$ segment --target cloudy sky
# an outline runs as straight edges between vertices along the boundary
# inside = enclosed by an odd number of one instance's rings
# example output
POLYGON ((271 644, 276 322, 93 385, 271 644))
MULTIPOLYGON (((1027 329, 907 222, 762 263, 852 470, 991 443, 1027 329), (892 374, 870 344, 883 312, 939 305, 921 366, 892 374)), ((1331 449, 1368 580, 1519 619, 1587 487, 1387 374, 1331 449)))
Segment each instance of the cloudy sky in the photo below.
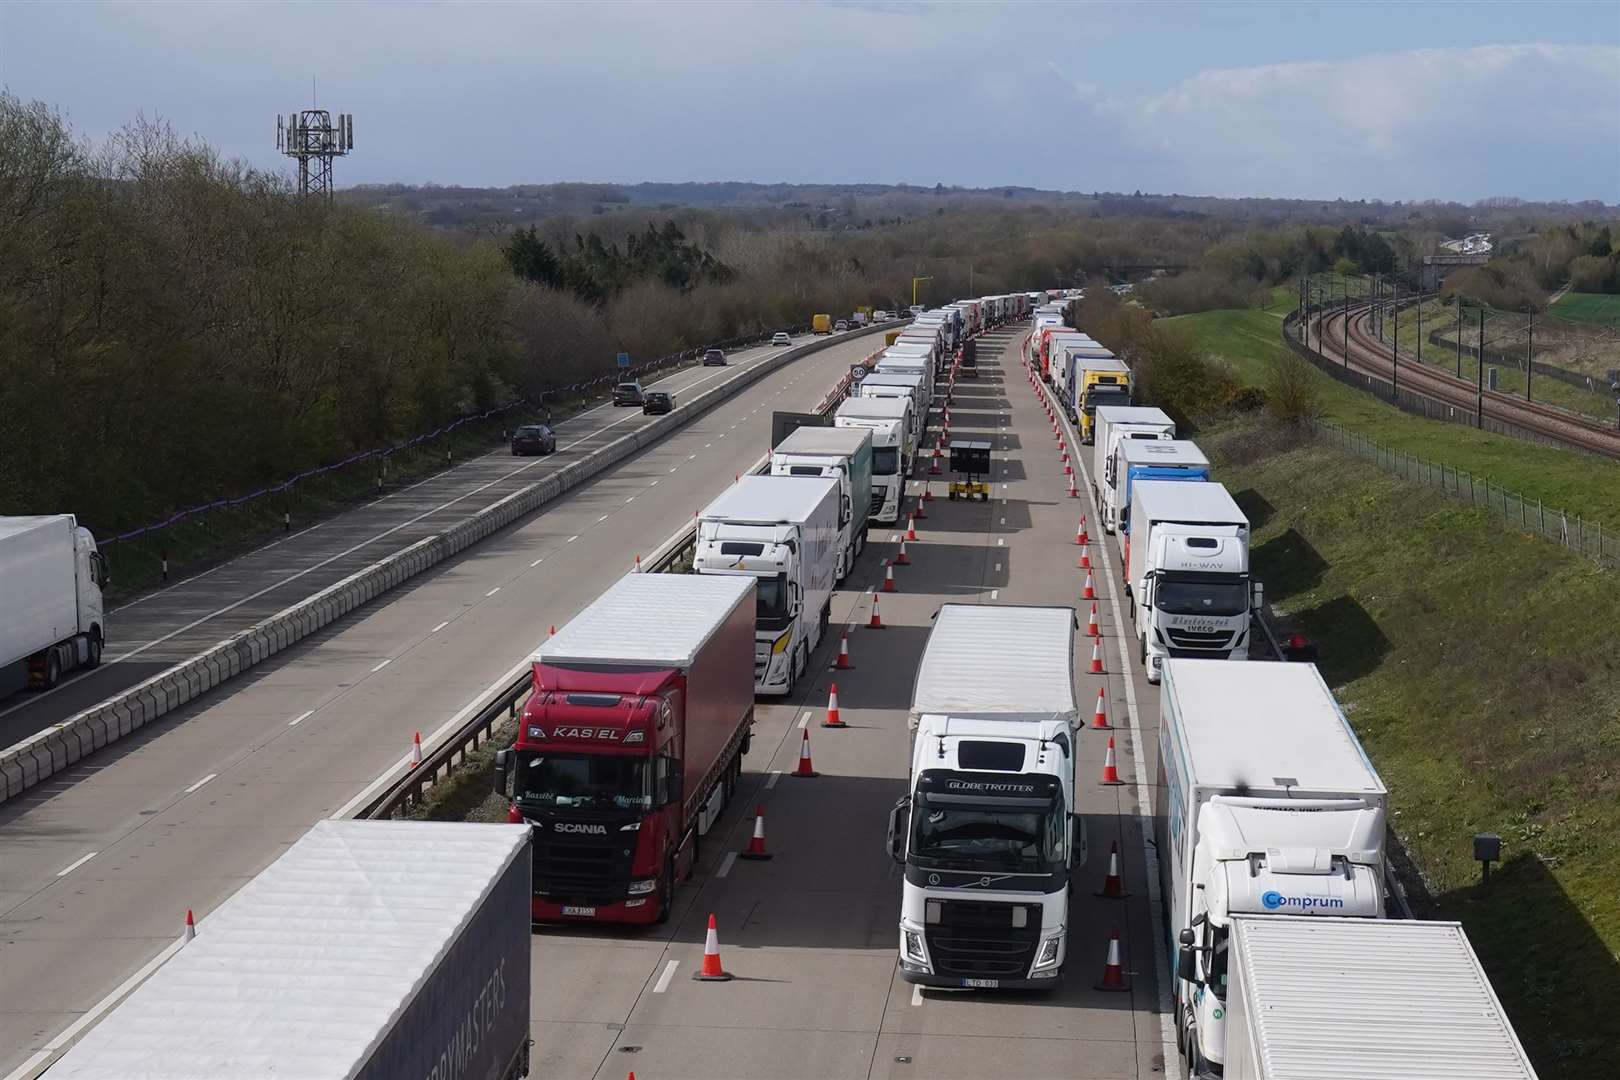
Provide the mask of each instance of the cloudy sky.
POLYGON ((1331 198, 1472 199, 1498 194, 1620 202, 1620 2, 1585 3, 752 3, 187 3, 0 0, 0 84, 16 96, 55 103, 82 134, 97 138, 144 112, 265 168, 285 168, 274 150, 274 116, 312 102, 355 115, 356 153, 338 166, 339 184, 394 181, 499 185, 558 181, 723 180, 947 184, 1331 198))

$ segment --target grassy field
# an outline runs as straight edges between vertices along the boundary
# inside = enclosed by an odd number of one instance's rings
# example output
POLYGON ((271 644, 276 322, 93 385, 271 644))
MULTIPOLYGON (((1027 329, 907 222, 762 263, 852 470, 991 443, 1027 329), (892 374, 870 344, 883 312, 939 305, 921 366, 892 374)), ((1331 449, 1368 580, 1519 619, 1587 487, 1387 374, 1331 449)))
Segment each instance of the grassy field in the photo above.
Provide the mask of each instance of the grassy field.
POLYGON ((1564 295, 1552 308, 1552 313, 1564 319, 1611 326, 1620 326, 1620 295, 1584 293, 1571 292, 1564 295))
MULTIPOLYGON (((1321 392, 1324 417, 1394 448, 1471 471, 1547 505, 1620 527, 1620 463, 1479 431, 1469 427, 1427 420, 1404 413, 1313 370, 1312 374, 1321 392)), ((1227 362, 1241 381, 1263 386, 1274 360, 1286 350, 1279 339, 1282 320, 1295 304, 1293 287, 1279 287, 1264 308, 1221 310, 1160 320, 1164 325, 1177 327, 1206 352, 1227 362)))
POLYGON ((1617 580, 1563 549, 1510 531, 1485 515, 1313 443, 1288 446, 1249 421, 1199 433, 1223 480, 1256 521, 1254 565, 1271 601, 1321 645, 1321 666, 1392 792, 1392 825, 1423 879, 1415 900, 1424 917, 1462 920, 1543 1077, 1612 1078, 1620 1032, 1620 691, 1620 659, 1612 649, 1612 629, 1620 619, 1617 580), (1470 839, 1480 831, 1502 835, 1505 862, 1482 889, 1470 839))

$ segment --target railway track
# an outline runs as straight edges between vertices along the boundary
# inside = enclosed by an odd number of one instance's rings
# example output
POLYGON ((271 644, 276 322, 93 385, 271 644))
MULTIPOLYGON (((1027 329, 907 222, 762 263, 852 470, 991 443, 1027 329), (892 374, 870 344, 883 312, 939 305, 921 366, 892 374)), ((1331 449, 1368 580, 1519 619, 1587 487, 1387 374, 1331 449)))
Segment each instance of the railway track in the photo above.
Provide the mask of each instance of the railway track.
MULTIPOLYGON (((1431 365, 1422 364, 1403 353, 1396 383, 1408 391, 1472 416, 1481 410, 1484 416, 1543 436, 1558 443, 1613 458, 1620 458, 1620 432, 1596 421, 1561 408, 1488 389, 1480 390, 1473 381, 1459 378, 1431 365)), ((1390 380, 1394 374, 1388 346, 1375 337, 1370 328, 1371 306, 1363 306, 1343 311, 1318 313, 1307 325, 1308 340, 1319 335, 1323 357, 1375 378, 1390 380)))

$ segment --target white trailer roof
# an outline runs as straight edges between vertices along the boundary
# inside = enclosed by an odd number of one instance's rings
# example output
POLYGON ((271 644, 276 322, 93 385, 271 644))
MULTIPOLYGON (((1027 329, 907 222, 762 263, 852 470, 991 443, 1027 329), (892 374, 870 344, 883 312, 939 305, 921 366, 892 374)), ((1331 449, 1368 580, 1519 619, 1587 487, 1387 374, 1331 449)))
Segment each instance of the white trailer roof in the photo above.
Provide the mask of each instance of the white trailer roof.
POLYGON ((902 419, 910 408, 910 398, 903 396, 883 398, 848 398, 838 406, 835 416, 868 419, 902 419))
POLYGON ((1173 696, 1180 729, 1191 756, 1189 781, 1197 785, 1230 788, 1246 785, 1253 789, 1297 788, 1303 791, 1327 791, 1382 796, 1387 790, 1314 664, 1283 662, 1247 662, 1171 658, 1166 661, 1161 693, 1167 703, 1173 696))
POLYGON ((867 429, 814 426, 801 426, 793 431, 774 448, 773 453, 812 455, 830 455, 849 456, 858 452, 863 443, 870 443, 871 436, 867 429))
POLYGON ((52 515, 0 516, 0 540, 48 526, 57 526, 63 523, 72 521, 72 515, 52 515))
POLYGON ((836 491, 839 482, 835 478, 751 475, 742 477, 713 500, 700 514, 701 520, 719 520, 757 524, 801 524, 807 522, 830 493, 836 491))
POLYGON ((911 714, 914 718, 930 714, 964 717, 1025 717, 1033 719, 1069 719, 1077 715, 1073 675, 1073 639, 1076 617, 1073 608, 959 604, 944 604, 936 616, 916 676, 911 714))
POLYGON ((1098 424, 1174 424, 1163 410, 1155 407, 1133 406, 1099 406, 1095 414, 1095 419, 1098 424))
POLYGON ((887 386, 914 388, 922 383, 924 377, 922 373, 912 372, 897 372, 891 371, 876 371, 862 379, 860 385, 887 386))
POLYGON ((323 820, 198 924, 196 935, 50 1069, 51 1080, 211 1080, 260 1077, 341 1078, 354 1075, 436 967, 508 865, 528 843, 528 825, 323 820))
POLYGON ((1207 524, 1247 524, 1249 520, 1224 486, 1216 482, 1190 482, 1170 480, 1136 480, 1131 487, 1132 521, 1170 520, 1207 524))
POLYGON ((530 661, 553 663, 611 663, 688 667, 731 612, 753 592, 753 578, 740 576, 648 573, 627 573, 538 647, 530 661))
POLYGON ((1266 915, 1233 917, 1234 950, 1249 992, 1245 998, 1260 1074, 1267 1080, 1416 1080, 1535 1080, 1536 1074, 1459 923, 1322 917, 1297 918, 1266 915))
POLYGON ((1130 440, 1122 443, 1119 451, 1122 461, 1134 464, 1153 466, 1208 466, 1209 460, 1196 443, 1190 440, 1175 439, 1171 440, 1130 440))

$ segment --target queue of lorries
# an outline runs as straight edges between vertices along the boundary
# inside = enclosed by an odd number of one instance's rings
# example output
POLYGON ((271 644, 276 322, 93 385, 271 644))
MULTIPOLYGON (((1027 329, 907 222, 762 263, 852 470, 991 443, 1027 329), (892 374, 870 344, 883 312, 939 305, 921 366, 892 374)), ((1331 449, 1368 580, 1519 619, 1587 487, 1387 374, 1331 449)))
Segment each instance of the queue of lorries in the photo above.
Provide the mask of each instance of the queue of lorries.
MULTIPOLYGON (((1259 589, 1248 577, 1248 519, 1164 413, 1131 405, 1129 368, 1110 369, 1042 293, 980 298, 921 312, 850 380, 848 395, 827 417, 778 415, 765 473, 742 476, 698 514, 691 573, 628 574, 538 645, 514 746, 497 755, 496 788, 509 799, 509 826, 434 826, 408 854, 434 853, 397 874, 404 823, 322 823, 209 918, 202 934, 90 1033, 50 1074, 102 1078, 143 1074, 160 1061, 167 1076, 265 1075, 273 1044, 298 1045, 292 1072, 360 1076, 524 1076, 528 1063, 527 922, 662 923, 705 835, 739 785, 758 697, 790 693, 828 632, 832 592, 861 554, 870 521, 898 522, 905 478, 925 443, 934 388, 978 333, 1034 314, 1030 364, 1095 441, 1092 497, 1104 531, 1115 536, 1146 674, 1161 687, 1154 835, 1162 887, 1177 1038, 1191 1075, 1296 1080, 1313 1077, 1535 1076, 1460 927, 1385 920, 1387 790, 1315 666, 1242 662, 1259 589), (409 923, 415 948, 400 951, 384 939, 409 923), (357 990, 374 948, 379 979, 357 990)), ((903 868, 898 941, 902 977, 924 986, 991 991, 1057 987, 1069 957, 1071 877, 1087 858, 1085 819, 1077 812, 1075 757, 1085 725, 1075 695, 1076 608, 947 603, 937 611, 914 679, 908 792, 889 815, 887 851, 903 868)))

